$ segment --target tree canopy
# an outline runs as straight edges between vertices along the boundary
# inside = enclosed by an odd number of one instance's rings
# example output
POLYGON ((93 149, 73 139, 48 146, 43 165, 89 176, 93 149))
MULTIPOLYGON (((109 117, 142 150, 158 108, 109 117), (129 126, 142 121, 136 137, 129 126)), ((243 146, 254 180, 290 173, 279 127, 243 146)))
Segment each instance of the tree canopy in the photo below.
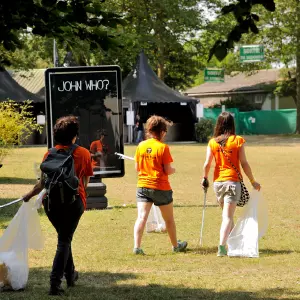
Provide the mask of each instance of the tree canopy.
POLYGON ((115 45, 115 40, 112 36, 108 34, 108 28, 116 28, 118 24, 122 24, 122 18, 117 14, 103 10, 101 3, 105 1, 89 0, 28 0, 24 1, 20 0, 12 0, 8 1, 1 1, 0 6, 0 34, 1 56, 0 65, 10 64, 10 58, 7 54, 7 51, 14 51, 22 47, 24 34, 31 32, 34 36, 51 37, 63 41, 76 36, 79 39, 88 42, 92 49, 98 48, 107 49, 115 45))

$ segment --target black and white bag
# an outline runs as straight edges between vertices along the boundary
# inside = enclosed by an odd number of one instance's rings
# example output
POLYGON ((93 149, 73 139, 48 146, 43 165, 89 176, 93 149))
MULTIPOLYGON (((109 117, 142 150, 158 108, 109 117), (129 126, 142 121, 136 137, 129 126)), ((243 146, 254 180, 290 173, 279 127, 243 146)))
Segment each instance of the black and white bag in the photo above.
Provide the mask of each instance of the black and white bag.
POLYGON ((79 145, 74 144, 67 150, 63 149, 51 148, 47 157, 42 163, 40 167, 41 170, 45 176, 45 187, 47 191, 47 195, 49 202, 57 204, 70 204, 74 202, 78 193, 79 180, 75 173, 74 160, 72 155, 74 151, 79 145))

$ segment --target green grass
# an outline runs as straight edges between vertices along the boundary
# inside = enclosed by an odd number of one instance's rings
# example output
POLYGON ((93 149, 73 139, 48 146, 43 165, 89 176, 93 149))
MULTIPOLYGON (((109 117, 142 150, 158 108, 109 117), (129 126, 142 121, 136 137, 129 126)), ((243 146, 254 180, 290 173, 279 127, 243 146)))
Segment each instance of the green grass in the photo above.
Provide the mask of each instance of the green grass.
MULTIPOLYGON (((166 234, 145 234, 143 240, 143 248, 147 255, 143 257, 137 257, 131 254, 133 243, 133 226, 136 218, 135 197, 136 176, 132 161, 126 161, 126 176, 119 179, 105 179, 110 209, 85 211, 73 240, 73 250, 76 267, 80 273, 80 278, 76 287, 68 291, 67 299, 233 299, 300 299, 300 270, 299 266, 300 192, 298 165, 299 161, 300 139, 292 140, 279 137, 248 137, 249 144, 246 150, 248 159, 257 179, 262 185, 262 192, 269 205, 269 226, 267 234, 260 242, 260 259, 216 257, 221 213, 217 205, 211 188, 207 194, 208 205, 205 217, 204 246, 200 248, 198 244, 201 221, 203 194, 200 187, 201 171, 205 156, 206 145, 193 144, 189 145, 170 145, 177 173, 169 178, 174 191, 175 217, 177 225, 178 237, 189 242, 188 253, 171 254, 171 245, 166 234)), ((0 170, 0 204, 16 199, 29 190, 35 181, 33 164, 40 161, 46 149, 38 147, 14 150, 4 162, 4 166, 0 170)), ((29 251, 30 272, 28 286, 24 292, 6 292, 0 294, 0 299, 51 299, 47 295, 50 271, 56 245, 56 235, 45 215, 41 211, 41 225, 46 238, 45 247, 42 251, 29 251)), ((0 233, 4 230, 18 209, 18 204, 0 210, 0 233)), ((136 147, 125 145, 126 155, 133 155, 136 147)))

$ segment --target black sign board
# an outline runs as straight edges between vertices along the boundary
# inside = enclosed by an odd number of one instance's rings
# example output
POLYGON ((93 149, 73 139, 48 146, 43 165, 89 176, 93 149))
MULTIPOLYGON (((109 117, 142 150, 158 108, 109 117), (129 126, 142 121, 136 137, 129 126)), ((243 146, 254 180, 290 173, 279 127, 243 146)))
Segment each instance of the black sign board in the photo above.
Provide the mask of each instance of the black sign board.
POLYGON ((76 143, 88 149, 91 153, 94 175, 99 175, 102 177, 120 177, 124 175, 124 161, 116 156, 114 152, 123 153, 123 129, 122 106, 121 72, 119 66, 97 66, 93 67, 83 67, 51 68, 46 70, 45 75, 46 97, 47 133, 47 140, 49 149, 55 145, 53 137, 53 127, 57 119, 63 116, 73 115, 78 117, 80 124, 80 130, 78 139, 76 143))

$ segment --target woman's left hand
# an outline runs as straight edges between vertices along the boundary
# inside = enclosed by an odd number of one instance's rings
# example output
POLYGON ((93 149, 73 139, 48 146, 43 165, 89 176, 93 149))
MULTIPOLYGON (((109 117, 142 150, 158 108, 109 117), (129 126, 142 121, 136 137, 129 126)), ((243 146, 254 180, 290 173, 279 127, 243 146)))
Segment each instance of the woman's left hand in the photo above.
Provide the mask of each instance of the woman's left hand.
POLYGON ((256 190, 260 191, 261 187, 261 186, 258 182, 254 181, 252 184, 253 188, 256 190))

